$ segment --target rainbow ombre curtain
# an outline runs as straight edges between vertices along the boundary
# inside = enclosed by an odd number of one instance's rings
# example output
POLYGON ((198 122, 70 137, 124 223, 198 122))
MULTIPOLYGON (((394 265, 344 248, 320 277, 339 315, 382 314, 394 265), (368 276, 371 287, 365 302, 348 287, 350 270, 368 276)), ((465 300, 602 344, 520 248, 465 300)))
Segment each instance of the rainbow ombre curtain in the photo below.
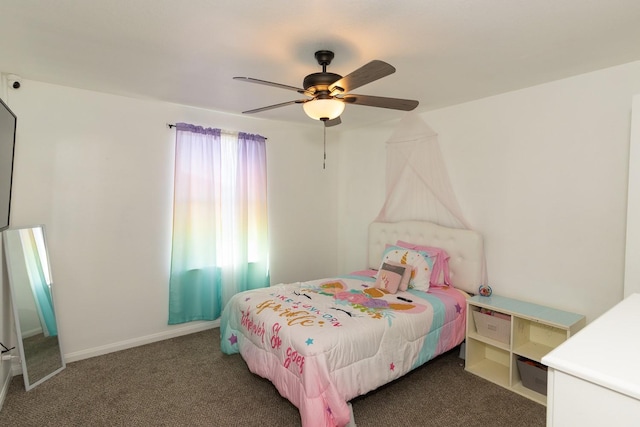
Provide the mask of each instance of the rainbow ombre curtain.
POLYGON ((269 286, 267 215, 266 146, 264 137, 242 133, 233 133, 178 122, 176 126, 176 144, 173 229, 169 301, 169 325, 198 320, 214 320, 218 318, 228 300, 237 292, 269 286))

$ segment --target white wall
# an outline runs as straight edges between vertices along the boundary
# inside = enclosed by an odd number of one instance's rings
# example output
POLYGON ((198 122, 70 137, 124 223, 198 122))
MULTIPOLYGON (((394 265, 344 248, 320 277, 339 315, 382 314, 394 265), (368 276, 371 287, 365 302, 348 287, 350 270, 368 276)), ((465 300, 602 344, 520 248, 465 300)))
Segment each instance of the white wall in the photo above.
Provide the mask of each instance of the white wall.
MULTIPOLYGON (((2 241, 2 237, 0 237, 0 272, 0 341, 10 349, 14 344, 16 338, 12 312, 11 314, 12 307, 10 303, 10 295, 8 283, 7 270, 5 266, 4 255, 4 245, 2 241)), ((11 378, 11 363, 0 361, 0 409, 1 409, 8 389, 11 378)), ((18 355, 17 348, 14 354, 18 355)))
MULTIPOLYGON (((171 327, 167 325, 168 290, 172 205, 173 156, 175 132, 165 125, 181 121, 214 127, 262 134, 268 138, 267 147, 272 283, 309 279, 335 274, 336 210, 326 208, 337 204, 335 175, 330 169, 322 170, 322 128, 319 122, 298 126, 151 101, 127 98, 24 80, 20 90, 9 89, 6 101, 18 118, 11 226, 16 227, 43 223, 46 228, 50 254, 54 293, 62 346, 67 362, 212 326, 206 322, 171 327), (300 250, 301 244, 314 249, 311 263, 308 252, 300 250)), ((2 330, 9 321, 3 300, 2 330)), ((329 144, 329 156, 337 158, 337 151, 329 144)))
MULTIPOLYGON (((13 317, 7 270, 4 254, 4 243, 2 233, 0 233, 0 340, 6 347, 10 348, 14 346, 16 341, 15 329, 13 317)), ((0 361, 0 408, 1 410, 10 382, 12 373, 12 363, 0 361)), ((0 96, 3 100, 7 100, 7 86, 5 77, 0 74, 0 96)), ((18 355, 17 347, 13 354, 18 355)))
MULTIPOLYGON (((466 218, 485 238, 489 279, 495 293, 585 314, 589 322, 622 299, 623 287, 631 101, 634 94, 640 92, 640 61, 426 113, 421 116, 439 135, 441 147, 453 185, 466 218)), ((341 192, 341 204, 351 216, 342 215, 339 231, 341 247, 349 248, 341 253, 339 270, 351 270, 359 267, 366 261, 366 247, 358 244, 366 234, 366 226, 377 214, 384 200, 384 142, 394 130, 388 125, 344 131, 341 158, 345 170, 342 175, 348 189, 341 192), (367 182, 371 186, 366 191, 352 191, 367 182), (365 146, 371 151, 363 156, 359 155, 365 146)))
POLYGON ((633 97, 630 148, 628 198, 627 217, 627 227, 625 261, 624 292, 624 298, 634 293, 640 293, 640 190, 640 94, 633 97))

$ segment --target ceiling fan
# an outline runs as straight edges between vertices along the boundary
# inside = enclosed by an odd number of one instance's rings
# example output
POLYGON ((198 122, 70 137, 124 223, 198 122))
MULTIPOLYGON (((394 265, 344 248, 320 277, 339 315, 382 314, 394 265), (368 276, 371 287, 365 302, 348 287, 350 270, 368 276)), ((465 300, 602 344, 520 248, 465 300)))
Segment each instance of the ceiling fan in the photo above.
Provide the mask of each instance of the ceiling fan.
POLYGON ((321 50, 314 53, 318 63, 322 68, 322 72, 313 73, 305 77, 303 81, 303 88, 296 87, 248 77, 233 77, 236 80, 266 85, 289 90, 295 91, 309 98, 295 100, 246 111, 242 113, 249 114, 256 113, 293 104, 303 104, 303 109, 308 116, 314 119, 323 121, 326 127, 337 125, 341 123, 340 116, 344 110, 346 104, 350 104, 409 111, 415 109, 420 102, 413 100, 353 94, 348 93, 352 90, 389 75, 396 71, 394 67, 384 61, 374 60, 343 77, 335 73, 327 72, 327 67, 334 57, 334 52, 327 50, 321 50))

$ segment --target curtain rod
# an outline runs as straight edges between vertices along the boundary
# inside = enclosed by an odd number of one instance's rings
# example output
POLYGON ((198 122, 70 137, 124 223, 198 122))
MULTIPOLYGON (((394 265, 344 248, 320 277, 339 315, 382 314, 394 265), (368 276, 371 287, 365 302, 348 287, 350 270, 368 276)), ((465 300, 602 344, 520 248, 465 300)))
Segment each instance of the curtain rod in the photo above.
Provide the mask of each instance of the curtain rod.
MULTIPOLYGON (((176 127, 176 125, 175 124, 171 124, 167 123, 167 127, 171 129, 176 127)), ((221 128, 222 133, 223 132, 234 133, 238 133, 234 131, 232 131, 222 130, 221 128)), ((265 141, 269 139, 268 138, 261 135, 258 135, 265 139, 265 141)))

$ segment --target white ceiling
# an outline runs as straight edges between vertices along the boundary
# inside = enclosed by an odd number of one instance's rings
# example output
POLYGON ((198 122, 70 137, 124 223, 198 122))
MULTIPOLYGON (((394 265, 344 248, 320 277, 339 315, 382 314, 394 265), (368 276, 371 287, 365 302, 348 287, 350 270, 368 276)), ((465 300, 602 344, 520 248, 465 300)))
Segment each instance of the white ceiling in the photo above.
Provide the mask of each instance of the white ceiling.
MULTIPOLYGON (((416 99, 421 103, 416 111, 425 111, 530 86, 640 59, 640 0, 268 0, 1 0, 0 25, 0 71, 30 79, 123 95, 161 100, 233 113, 302 98, 293 91, 231 80, 235 76, 246 76, 301 87, 303 76, 321 70, 314 57, 315 50, 332 49, 336 56, 328 71, 345 75, 375 58, 396 66, 396 73, 355 90, 358 94, 416 99)), ((358 126, 402 116, 401 112, 349 104, 342 118, 343 126, 358 126)), ((300 105, 292 105, 253 115, 262 118, 313 123, 304 114, 300 105)))

